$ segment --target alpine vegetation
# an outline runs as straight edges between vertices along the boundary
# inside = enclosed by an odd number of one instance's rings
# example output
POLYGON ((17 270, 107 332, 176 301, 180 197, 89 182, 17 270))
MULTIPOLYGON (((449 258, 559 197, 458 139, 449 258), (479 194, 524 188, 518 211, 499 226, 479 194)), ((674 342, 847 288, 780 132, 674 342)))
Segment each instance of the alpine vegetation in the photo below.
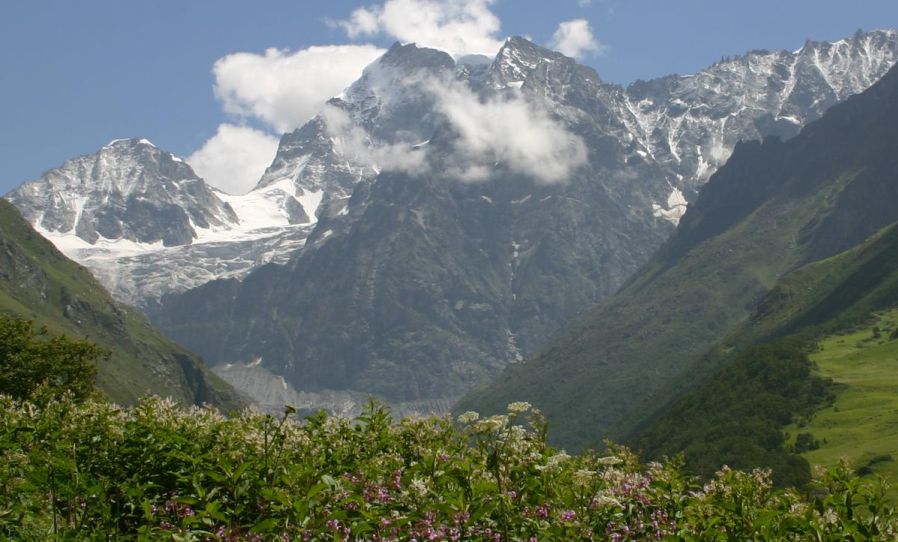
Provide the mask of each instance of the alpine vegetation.
POLYGON ((288 408, 281 418, 249 411, 229 418, 207 408, 186 409, 151 397, 128 409, 93 400, 78 402, 70 394, 39 404, 0 396, 0 449, 5 465, 0 471, 0 537, 22 541, 55 539, 104 540, 338 540, 398 541, 403 540, 612 540, 894 540, 898 518, 884 500, 881 486, 863 484, 842 467, 821 475, 810 492, 772 489, 769 471, 740 472, 724 468, 704 483, 683 473, 677 461, 643 464, 626 449, 612 445, 606 454, 569 455, 546 444, 544 419, 526 403, 511 404, 506 414, 481 419, 474 413, 463 414, 457 422, 446 417, 409 419, 396 423, 384 408, 371 403, 357 420, 316 415, 297 422, 288 408))

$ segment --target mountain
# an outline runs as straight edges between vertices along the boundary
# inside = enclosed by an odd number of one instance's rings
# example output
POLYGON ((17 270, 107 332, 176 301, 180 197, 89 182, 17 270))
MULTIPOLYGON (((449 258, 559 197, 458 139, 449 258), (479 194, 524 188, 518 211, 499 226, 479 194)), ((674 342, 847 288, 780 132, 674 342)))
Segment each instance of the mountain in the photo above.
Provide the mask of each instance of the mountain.
POLYGON ((35 181, 27 182, 5 196, 41 234, 49 239, 68 256, 88 267, 117 299, 139 306, 151 305, 162 295, 195 287, 215 278, 239 276, 268 261, 285 261, 288 254, 301 246, 316 220, 315 212, 323 196, 321 190, 302 190, 289 183, 271 183, 243 196, 227 195, 207 185, 186 162, 143 139, 114 140, 94 154, 70 160, 35 181))
POLYGON ((896 55, 896 30, 865 32, 858 31, 853 37, 832 42, 807 41, 798 51, 752 51, 743 56, 724 60, 694 75, 682 76, 674 75, 645 82, 636 82, 627 89, 626 109, 631 113, 628 122, 636 139, 651 156, 668 165, 683 185, 676 184, 685 194, 693 195, 726 160, 739 140, 759 140, 772 134, 785 139, 796 135, 802 126, 818 118, 833 105, 869 87, 884 75, 898 59, 896 55))
POLYGON ((163 247, 190 244, 197 236, 197 229, 221 228, 237 222, 237 218, 230 206, 225 203, 180 159, 157 148, 147 140, 115 140, 93 155, 67 161, 62 167, 47 172, 39 181, 26 183, 11 193, 8 197, 35 226, 45 232, 72 233, 83 242, 94 246, 100 239, 146 244, 160 243, 163 247))
POLYGON ((529 400, 545 411, 552 423, 555 441, 573 448, 599 445, 602 437, 623 438, 645 418, 707 374, 717 356, 705 356, 716 343, 739 327, 757 310, 773 310, 776 298, 764 298, 786 273, 848 250, 898 219, 898 209, 889 202, 898 195, 898 147, 898 69, 893 68, 874 87, 837 105, 788 142, 774 137, 738 145, 729 161, 712 178, 684 216, 677 231, 649 262, 614 296, 569 325, 533 359, 509 368, 491 385, 467 397, 461 407, 494 411, 514 400, 529 400))
MULTIPOLYGON (((670 77, 623 88, 603 82, 593 70, 521 38, 510 38, 494 59, 479 57, 454 60, 447 54, 410 45, 395 45, 313 121, 281 139, 281 151, 260 186, 313 166, 351 196, 331 199, 305 244, 286 264, 261 267, 243 279, 215 281, 185 293, 167 296, 152 318, 165 332, 215 363, 256 362, 302 392, 376 393, 397 405, 430 400, 449 401, 532 352, 573 315, 614 292, 662 244, 707 176, 722 163, 738 140, 771 134, 790 135, 829 105, 875 81, 898 56, 898 32, 881 30, 832 44, 809 42, 797 52, 756 52, 717 64, 699 75, 670 77), (544 143, 558 154, 533 161, 527 138, 490 123, 496 111, 526 115, 557 140, 544 143), (337 155, 350 158, 337 170, 337 155)), ((745 153, 761 144, 745 144, 745 153)))
POLYGON ((35 231, 9 202, 0 202, 0 312, 35 321, 39 325, 46 325, 51 331, 77 337, 85 337, 112 352, 110 358, 101 362, 98 368, 98 386, 114 401, 130 404, 148 392, 168 396, 188 404, 208 403, 225 408, 234 408, 243 404, 243 399, 229 386, 209 371, 195 355, 174 344, 152 328, 146 318, 133 309, 115 302, 87 270, 64 257, 54 246, 35 231))

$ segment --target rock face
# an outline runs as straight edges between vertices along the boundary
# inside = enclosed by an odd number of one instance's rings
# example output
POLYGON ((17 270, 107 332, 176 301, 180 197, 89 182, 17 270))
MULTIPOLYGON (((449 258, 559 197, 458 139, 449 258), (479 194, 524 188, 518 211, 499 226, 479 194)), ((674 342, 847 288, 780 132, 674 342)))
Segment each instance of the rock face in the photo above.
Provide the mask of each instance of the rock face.
POLYGON ((829 107, 869 87, 884 75, 898 59, 898 32, 889 30, 855 34, 852 38, 830 43, 809 41, 797 51, 753 51, 741 57, 722 61, 695 75, 665 77, 646 82, 636 82, 627 89, 625 106, 630 115, 622 114, 643 150, 668 166, 683 184, 677 186, 691 199, 695 192, 728 157, 739 140, 760 139, 771 134, 786 138, 796 135, 803 125, 820 117, 829 107))
POLYGON ((791 136, 830 105, 876 82, 898 58, 898 33, 881 30, 831 44, 810 42, 797 52, 756 52, 720 63, 699 74, 637 83, 626 89, 602 82, 593 70, 520 38, 510 38, 495 58, 469 57, 456 61, 442 52, 397 44, 309 124, 282 138, 280 150, 258 189, 284 182, 325 192, 316 225, 303 246, 285 264, 260 267, 241 280, 219 280, 166 299, 152 317, 168 334, 217 363, 261 360, 261 366, 303 392, 337 390, 378 394, 396 404, 452 399, 508 364, 521 360, 578 312, 615 291, 666 239, 701 185, 729 156, 738 140, 768 135, 791 136), (487 113, 497 110, 519 112, 570 144, 558 145, 557 162, 570 162, 559 179, 556 160, 532 160, 527 139, 497 129, 487 113), (481 139, 470 133, 471 126, 486 127, 481 139))

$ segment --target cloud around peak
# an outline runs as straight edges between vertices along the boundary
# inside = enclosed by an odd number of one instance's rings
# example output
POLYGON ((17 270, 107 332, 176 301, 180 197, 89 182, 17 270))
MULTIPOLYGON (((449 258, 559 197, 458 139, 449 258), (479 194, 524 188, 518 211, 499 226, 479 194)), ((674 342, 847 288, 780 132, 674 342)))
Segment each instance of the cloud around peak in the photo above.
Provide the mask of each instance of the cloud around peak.
POLYGON ((352 163, 371 166, 380 171, 400 171, 413 175, 438 175, 467 182, 482 182, 503 171, 544 184, 564 182, 587 160, 588 152, 583 140, 550 114, 540 103, 519 90, 484 97, 463 83, 446 76, 422 74, 407 78, 403 86, 432 100, 434 111, 439 114, 445 127, 443 145, 421 144, 417 141, 386 143, 374 139, 342 109, 331 105, 325 107, 322 117, 338 151, 352 163))
MULTIPOLYGON (((334 136, 340 134, 344 151, 360 159, 367 158, 381 166, 419 173, 426 165, 421 152, 408 160, 401 147, 369 148, 362 144, 364 134, 349 125, 340 113, 326 109, 327 100, 337 95, 361 76, 364 69, 386 51, 375 45, 360 43, 308 47, 294 51, 271 48, 261 52, 236 52, 220 58, 213 66, 214 92, 231 121, 220 125, 215 135, 187 159, 211 185, 232 193, 243 193, 254 186, 275 154, 279 135, 298 128, 319 113, 323 113, 334 136)), ((457 156, 468 156, 474 161, 467 167, 459 167, 455 175, 468 181, 483 177, 484 164, 497 162, 543 182, 557 182, 585 160, 585 145, 522 95, 484 101, 463 87, 444 81, 430 87, 440 109, 459 136, 455 150, 457 156)), ((380 3, 356 9, 345 19, 328 23, 344 30, 349 38, 388 38, 443 50, 458 56, 476 53, 494 55, 502 48, 501 21, 491 9, 497 0, 384 0, 380 3)), ((547 46, 576 58, 604 51, 584 18, 561 23, 547 46)))
POLYGON ((441 82, 429 88, 436 98, 437 107, 445 116, 458 138, 454 143, 453 166, 448 173, 465 181, 482 181, 492 174, 494 165, 498 164, 516 174, 528 177, 544 184, 563 182, 587 160, 587 147, 580 137, 572 133, 538 104, 533 102, 520 92, 483 99, 468 88, 458 83, 448 84, 441 82))
POLYGON ((292 52, 270 48, 262 54, 243 52, 233 53, 218 60, 212 69, 215 79, 215 95, 221 102, 226 113, 242 118, 257 118, 279 133, 290 131, 300 126, 317 114, 328 99, 338 94, 360 76, 364 67, 383 54, 384 50, 372 45, 330 45, 312 47, 292 52))

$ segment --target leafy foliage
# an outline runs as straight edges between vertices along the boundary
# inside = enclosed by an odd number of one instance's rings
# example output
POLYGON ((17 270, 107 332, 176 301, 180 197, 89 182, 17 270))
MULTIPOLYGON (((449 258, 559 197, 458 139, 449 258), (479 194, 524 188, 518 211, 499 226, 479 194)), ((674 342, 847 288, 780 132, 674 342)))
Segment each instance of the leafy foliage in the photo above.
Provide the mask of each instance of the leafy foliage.
POLYGON ((87 340, 72 340, 63 335, 50 337, 45 326, 36 330, 32 322, 0 315, 0 393, 21 399, 31 398, 40 388, 44 393, 57 394, 67 391, 77 398, 84 398, 94 391, 97 361, 108 357, 109 353, 87 340))
POLYGON ((483 419, 467 412, 455 423, 447 418, 406 419, 395 424, 387 411, 373 404, 355 421, 316 415, 298 423, 289 418, 290 409, 282 419, 250 411, 229 419, 208 408, 183 409, 168 401, 151 397, 128 409, 93 400, 78 403, 68 395, 39 406, 0 395, 0 538, 23 540, 355 540, 713 540, 885 540, 894 537, 897 516, 884 504, 879 487, 861 485, 845 467, 833 470, 806 499, 794 491, 774 491, 767 471, 747 473, 723 469, 705 486, 684 474, 676 462, 642 464, 627 450, 613 445, 607 458, 588 453, 572 457, 547 446, 543 418, 526 403, 511 404, 508 413, 483 419))
POLYGON ((794 450, 786 444, 787 439, 783 429, 791 423, 810 416, 815 410, 833 400, 832 383, 813 373, 813 366, 802 343, 797 341, 782 341, 774 343, 752 346, 738 355, 733 362, 678 401, 664 414, 633 440, 635 446, 645 451, 650 458, 684 452, 687 470, 709 478, 723 464, 742 469, 764 467, 773 469, 773 479, 779 485, 805 485, 810 479, 810 468, 806 460, 794 453, 807 450, 814 440, 810 434, 799 439, 802 450, 794 450))

